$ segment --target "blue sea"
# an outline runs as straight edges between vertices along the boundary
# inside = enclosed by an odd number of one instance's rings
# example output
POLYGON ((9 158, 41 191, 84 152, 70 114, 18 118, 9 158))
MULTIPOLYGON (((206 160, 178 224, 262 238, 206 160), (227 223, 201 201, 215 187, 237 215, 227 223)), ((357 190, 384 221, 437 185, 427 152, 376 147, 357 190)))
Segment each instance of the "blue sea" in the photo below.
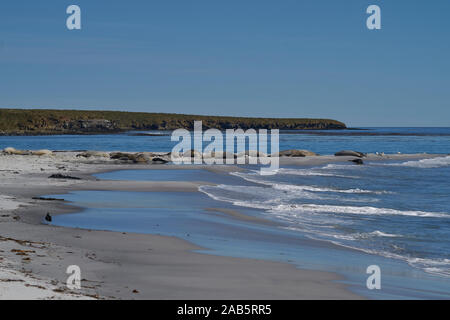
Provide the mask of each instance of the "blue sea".
MULTIPOLYGON (((362 128, 354 130, 304 132, 286 132, 280 134, 280 149, 306 149, 322 154, 330 154, 343 149, 351 149, 363 152, 408 153, 440 153, 440 157, 431 159, 400 161, 367 161, 361 166, 341 162, 312 166, 284 166, 274 176, 260 176, 258 168, 246 165, 240 172, 215 173, 202 169, 176 170, 132 170, 111 172, 98 175, 103 180, 130 180, 173 181, 180 180, 213 182, 218 185, 201 186, 198 193, 154 192, 150 193, 87 191, 58 196, 85 208, 81 213, 54 217, 55 224, 74 227, 159 234, 177 236, 206 248, 201 252, 241 257, 251 257, 287 262, 305 268, 336 272, 344 276, 344 281, 353 291, 370 298, 425 298, 450 299, 450 145, 450 128, 362 128), (365 283, 367 277, 366 268, 370 265, 379 265, 382 272, 382 290, 367 290, 365 283), (223 208, 272 221, 274 226, 235 219, 210 208, 223 208)), ((115 135, 81 136, 0 137, 0 145, 24 149, 158 151, 169 151, 175 143, 162 131, 160 136, 136 136, 129 133, 115 135)))
MULTIPOLYGON (((450 128, 386 128, 363 128, 348 130, 280 131, 280 150, 293 149, 306 149, 323 155, 332 154, 340 150, 349 149, 369 153, 381 152, 390 153, 450 153, 450 128)), ((0 136, 0 148, 11 147, 19 149, 82 150, 90 150, 113 151, 117 150, 135 152, 148 150, 153 151, 169 152, 177 143, 170 140, 170 132, 158 131, 148 131, 149 136, 138 135, 134 132, 104 135, 66 135, 44 136, 0 136)))

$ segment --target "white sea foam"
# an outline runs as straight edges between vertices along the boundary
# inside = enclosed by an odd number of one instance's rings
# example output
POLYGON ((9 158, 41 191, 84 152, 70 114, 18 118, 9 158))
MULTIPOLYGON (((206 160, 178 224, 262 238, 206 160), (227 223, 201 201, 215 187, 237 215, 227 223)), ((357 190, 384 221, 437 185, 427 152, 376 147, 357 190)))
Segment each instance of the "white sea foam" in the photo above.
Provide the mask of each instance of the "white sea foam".
MULTIPOLYGON (((285 195, 280 190, 278 195, 276 190, 269 191, 265 191, 262 189, 270 189, 264 187, 244 186, 218 185, 216 186, 200 186, 199 191, 204 193, 215 200, 231 203, 235 205, 246 207, 266 210, 278 205, 284 201, 289 201, 289 195, 285 195)), ((306 193, 304 197, 309 197, 306 193)), ((294 195, 291 195, 291 200, 294 195)))
POLYGON ((393 234, 386 233, 378 230, 376 230, 370 233, 368 233, 368 235, 382 237, 401 237, 401 235, 393 234))
POLYGON ((364 233, 339 234, 327 233, 323 233, 316 230, 315 230, 310 233, 322 235, 326 238, 327 238, 331 237, 336 239, 350 241, 354 241, 367 240, 376 237, 389 237, 387 238, 401 237, 401 235, 385 233, 377 230, 372 232, 364 233))
POLYGON ((441 259, 437 260, 418 258, 412 258, 408 260, 411 263, 420 263, 437 266, 442 266, 449 265, 450 267, 450 259, 441 259))
MULTIPOLYGON (((286 229, 297 231, 311 238, 328 241, 337 245, 359 250, 367 253, 404 261, 410 265, 431 274, 450 277, 450 259, 429 258, 429 259, 417 258, 418 254, 409 247, 409 238, 397 230, 393 232, 383 224, 378 224, 377 216, 383 217, 382 221, 389 219, 399 222, 408 217, 416 217, 415 219, 450 219, 450 213, 413 210, 408 210, 370 206, 369 201, 378 201, 382 203, 384 197, 377 197, 372 195, 393 193, 389 191, 377 190, 366 190, 373 185, 365 184, 364 190, 360 185, 347 187, 335 188, 338 183, 334 179, 336 172, 346 174, 342 169, 362 170, 363 166, 358 166, 342 164, 329 164, 322 168, 300 169, 289 169, 283 168, 279 169, 280 178, 274 177, 262 177, 256 172, 238 172, 232 174, 260 186, 248 186, 209 186, 201 190, 216 200, 224 201, 243 207, 261 209, 268 215, 282 222, 286 229), (317 181, 319 185, 311 185, 305 181, 311 181, 307 176, 319 176, 330 177, 330 184, 321 185, 322 181, 317 181), (370 216, 371 226, 373 231, 368 232, 359 230, 359 223, 367 226, 365 222, 370 216), (365 205, 359 206, 346 201, 358 201, 362 199, 365 205), (367 194, 367 196, 356 196, 356 194, 367 194), (288 178, 289 175, 301 177, 288 178), (362 216, 358 220, 357 215, 362 216)), ((379 165, 430 168, 450 166, 450 156, 438 158, 410 161, 393 164, 374 164, 379 165)), ((365 171, 360 171, 362 176, 365 171)))
POLYGON ((337 170, 344 169, 363 169, 364 167, 365 166, 361 166, 353 164, 329 164, 320 169, 329 170, 334 170, 339 169, 337 170))
POLYGON ((334 241, 331 242, 334 244, 349 248, 354 249, 370 254, 381 256, 387 258, 405 261, 407 263, 411 266, 416 268, 421 269, 427 273, 448 278, 450 275, 450 263, 449 259, 429 259, 413 258, 406 255, 402 255, 382 250, 375 250, 348 245, 344 244, 334 241))
POLYGON ((391 192, 385 191, 377 191, 361 189, 357 188, 345 189, 330 188, 324 187, 320 187, 301 185, 295 185, 284 183, 278 183, 258 178, 261 177, 257 174, 250 173, 233 172, 231 174, 242 178, 247 181, 255 183, 273 187, 274 189, 288 191, 298 191, 321 192, 328 192, 356 194, 386 194, 391 192))
MULTIPOLYGON (((405 253, 404 255, 383 250, 371 249, 358 246, 358 242, 352 240, 361 240, 361 238, 357 239, 354 235, 338 235, 326 234, 314 231, 316 232, 308 232, 307 236, 312 239, 319 240, 325 240, 319 236, 325 236, 325 239, 336 245, 364 252, 364 253, 371 254, 393 259, 404 261, 411 266, 422 270, 431 274, 446 277, 450 277, 450 259, 428 259, 413 257, 411 257, 405 253), (339 240, 329 240, 330 237, 334 238, 339 240), (345 242, 345 240, 349 240, 352 242, 345 242)), ((377 231, 365 234, 368 235, 378 235, 383 234, 383 236, 394 237, 400 237, 400 235, 392 235, 377 231)))
POLYGON ((334 192, 338 193, 361 194, 381 194, 390 193, 387 191, 377 191, 361 189, 357 188, 347 189, 339 189, 333 188, 319 187, 300 185, 282 184, 278 184, 272 183, 273 188, 280 190, 289 190, 287 191, 294 190, 306 191, 315 192, 334 192))
POLYGON ((354 240, 368 239, 376 237, 385 237, 392 238, 401 237, 401 235, 393 234, 386 233, 378 230, 374 230, 376 231, 364 233, 355 233, 344 235, 334 235, 335 238, 349 240, 356 241, 354 240))
POLYGON ((414 267, 421 268, 425 271, 432 274, 448 277, 450 277, 450 259, 435 259, 413 258, 408 258, 407 261, 410 265, 414 267))
POLYGON ((314 213, 324 213, 329 212, 339 214, 348 214, 371 215, 395 215, 412 216, 423 217, 446 218, 450 218, 450 215, 445 213, 428 212, 424 211, 406 211, 398 210, 387 208, 381 208, 366 206, 344 206, 330 205, 308 204, 281 204, 277 206, 270 209, 272 210, 287 211, 309 212, 314 213))
POLYGON ((383 237, 392 238, 401 237, 401 235, 395 234, 391 234, 387 233, 377 230, 376 230, 372 232, 362 233, 341 234, 337 234, 331 235, 333 237, 339 239, 354 241, 365 239, 370 239, 376 237, 383 237))
POLYGON ((387 164, 389 165, 398 166, 402 166, 418 168, 434 168, 445 167, 450 166, 450 156, 445 156, 447 157, 440 157, 428 159, 424 159, 412 161, 408 161, 401 163, 397 163, 387 164))
POLYGON ((324 172, 318 171, 322 169, 321 168, 309 169, 295 169, 282 168, 278 169, 278 174, 292 175, 307 176, 318 176, 333 177, 348 178, 352 178, 354 179, 359 177, 344 175, 331 173, 327 172, 324 172))
POLYGON ((279 212, 304 213, 327 213, 342 214, 365 215, 394 215, 411 216, 431 218, 450 218, 449 214, 437 212, 416 211, 406 210, 399 210, 387 208, 382 208, 367 206, 346 206, 334 205, 312 204, 292 204, 286 203, 288 199, 282 199, 272 192, 262 193, 260 188, 256 187, 221 185, 216 186, 201 186, 199 190, 216 200, 228 202, 241 206, 267 210, 273 213, 279 212), (235 192, 236 197, 230 197, 222 194, 219 189, 235 192), (254 199, 247 199, 237 198, 238 195, 253 195, 254 199))

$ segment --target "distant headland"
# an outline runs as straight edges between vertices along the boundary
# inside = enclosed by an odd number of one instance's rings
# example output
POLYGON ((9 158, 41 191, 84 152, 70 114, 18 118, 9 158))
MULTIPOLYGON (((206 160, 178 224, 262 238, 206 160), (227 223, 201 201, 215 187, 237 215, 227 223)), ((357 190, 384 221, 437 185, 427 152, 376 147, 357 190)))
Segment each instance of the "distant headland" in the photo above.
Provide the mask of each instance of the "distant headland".
POLYGON ((172 130, 182 128, 193 129, 194 120, 202 120, 204 128, 216 128, 221 130, 241 128, 245 130, 249 128, 260 129, 303 130, 314 130, 345 129, 346 125, 339 121, 328 119, 288 118, 262 118, 215 116, 157 113, 110 111, 59 110, 39 109, 0 109, 0 135, 41 135, 64 134, 89 134, 112 133, 137 130, 172 130))

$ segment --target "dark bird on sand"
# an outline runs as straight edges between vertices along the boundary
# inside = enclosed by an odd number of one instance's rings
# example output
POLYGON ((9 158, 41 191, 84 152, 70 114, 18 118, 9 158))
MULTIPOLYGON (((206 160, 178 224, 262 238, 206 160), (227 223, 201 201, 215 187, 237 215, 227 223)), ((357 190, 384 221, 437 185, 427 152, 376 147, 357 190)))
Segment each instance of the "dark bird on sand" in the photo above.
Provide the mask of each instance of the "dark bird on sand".
POLYGON ((51 222, 52 221, 52 217, 48 212, 45 217, 45 220, 49 222, 51 222))

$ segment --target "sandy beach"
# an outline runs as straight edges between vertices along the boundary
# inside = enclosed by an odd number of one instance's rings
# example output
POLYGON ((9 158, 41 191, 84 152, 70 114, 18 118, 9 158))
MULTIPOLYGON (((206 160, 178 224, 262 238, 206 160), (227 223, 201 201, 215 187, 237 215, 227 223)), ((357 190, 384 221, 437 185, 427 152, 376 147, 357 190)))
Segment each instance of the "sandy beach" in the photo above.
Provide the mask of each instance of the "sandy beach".
MULTIPOLYGON (((0 299, 361 299, 336 280, 342 280, 337 274, 299 269, 292 265, 268 261, 217 256, 194 252, 202 248, 178 238, 155 235, 78 229, 58 227, 44 223, 44 217, 48 212, 54 215, 75 212, 80 210, 63 202, 38 197, 53 194, 62 194, 77 190, 161 191, 198 192, 198 186, 210 183, 199 181, 101 181, 91 174, 102 172, 131 169, 153 169, 182 170, 188 168, 202 168, 219 172, 238 171, 238 167, 231 165, 200 166, 160 164, 124 164, 105 157, 77 158, 78 152, 54 152, 46 155, 14 155, 0 154, 0 299), (78 265, 81 269, 82 287, 79 291, 66 289, 66 268, 70 265, 78 265), (53 173, 76 177, 81 179, 49 179, 53 173)), ((282 165, 308 165, 350 160, 354 157, 317 156, 297 158, 279 158, 282 165)), ((368 155, 367 160, 398 160, 428 158, 435 155, 368 155)), ((234 219, 253 220, 238 213, 209 207, 210 212, 221 211, 234 219)), ((269 223, 266 221, 253 221, 257 223, 269 223)))
POLYGON ((211 318, 228 315, 232 318, 279 318, 281 311, 302 315, 298 300, 450 300, 450 47, 447 40, 450 34, 450 1, 414 1, 412 5, 399 1, 185 1, 76 1, 26 1, 21 1, 1 0, 0 21, 0 300, 150 300, 149 314, 164 312, 166 318, 211 318))

